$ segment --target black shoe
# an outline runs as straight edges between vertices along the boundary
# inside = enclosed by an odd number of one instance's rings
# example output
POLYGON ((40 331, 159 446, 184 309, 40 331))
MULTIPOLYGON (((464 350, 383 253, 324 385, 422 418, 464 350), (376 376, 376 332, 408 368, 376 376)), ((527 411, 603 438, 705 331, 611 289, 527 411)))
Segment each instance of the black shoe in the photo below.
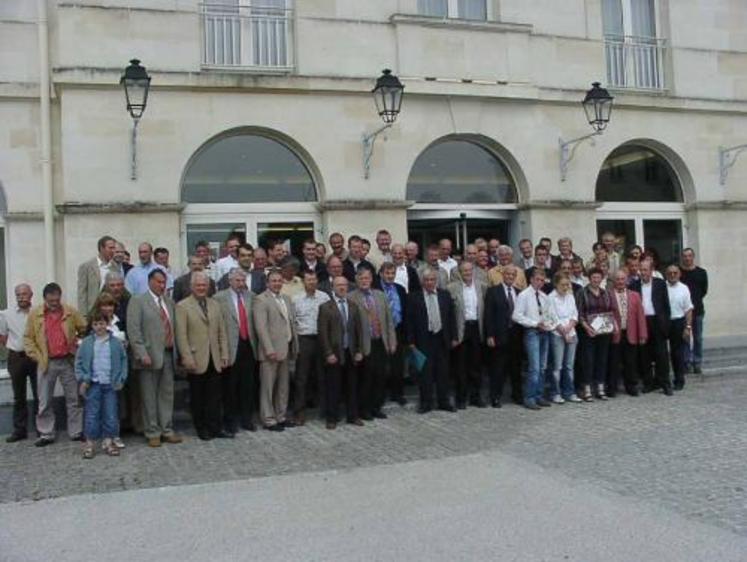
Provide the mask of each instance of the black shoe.
POLYGON ((514 404, 519 405, 524 405, 523 398, 512 397, 512 400, 514 404))
POLYGON ((81 442, 85 441, 85 439, 82 433, 78 433, 70 437, 70 440, 73 441, 81 442))
POLYGON ((453 405, 449 404, 445 404, 441 406, 439 406, 438 410, 444 411, 452 413, 456 412, 456 408, 453 405))
POLYGON ((285 428, 280 424, 274 424, 276 425, 266 426, 265 425, 265 429, 269 431, 280 432, 284 431, 285 428))
POLYGON ((494 408, 501 408, 502 406, 500 399, 495 398, 491 400, 491 407, 494 408))
POLYGON ((388 417, 386 414, 379 410, 373 413, 373 417, 377 419, 387 419, 388 417))
POLYGON ((477 399, 470 400, 470 405, 474 407, 480 408, 484 408, 488 406, 486 404, 481 398, 477 398, 477 399))
POLYGON ((537 400, 537 405, 541 406, 542 407, 551 407, 552 403, 542 398, 541 398, 537 400))
POLYGON ((14 433, 12 434, 6 438, 6 443, 12 443, 27 439, 27 434, 14 433))
POLYGON ((460 400, 456 402, 456 408, 460 410, 462 410, 466 409, 466 401, 462 400, 460 400))
POLYGON ((668 396, 672 396, 673 395, 673 391, 671 387, 668 386, 664 388, 663 393, 668 396))
POLYGON ((701 375, 702 373, 702 369, 700 365, 695 365, 693 368, 693 373, 696 374, 701 375))
POLYGON ((417 409, 417 413, 420 414, 425 414, 431 412, 433 407, 429 406, 420 405, 417 409))
POLYGON ((675 383, 674 386, 674 390, 677 391, 682 391, 684 388, 684 383, 675 383))
POLYGON ((218 432, 213 434, 214 439, 215 438, 226 439, 231 439, 235 438, 235 434, 224 430, 218 432))
POLYGON ((54 443, 54 439, 46 437, 40 437, 35 441, 34 445, 37 447, 44 447, 48 445, 50 445, 54 443))
POLYGON ((283 428, 293 428, 297 426, 296 422, 295 421, 290 419, 287 419, 280 424, 283 428))
POLYGON ((250 423, 246 424, 241 424, 241 428, 247 431, 254 432, 258 431, 257 430, 257 426, 253 423, 250 423))
POLYGON ((644 385, 641 390, 641 391, 643 394, 647 394, 653 392, 654 388, 653 386, 648 385, 644 385))
POLYGON ((636 388, 631 388, 627 390, 627 393, 631 396, 638 397, 639 395, 639 390, 636 388))
POLYGON ((205 431, 198 431, 197 434, 199 439, 205 441, 209 441, 213 439, 213 437, 209 432, 205 431))
POLYGON ((395 398, 395 400, 393 400, 401 406, 405 406, 408 402, 408 400, 403 396, 401 397, 395 398))
POLYGON ((531 410, 541 410, 541 407, 535 403, 527 403, 523 405, 525 406, 524 407, 531 410))

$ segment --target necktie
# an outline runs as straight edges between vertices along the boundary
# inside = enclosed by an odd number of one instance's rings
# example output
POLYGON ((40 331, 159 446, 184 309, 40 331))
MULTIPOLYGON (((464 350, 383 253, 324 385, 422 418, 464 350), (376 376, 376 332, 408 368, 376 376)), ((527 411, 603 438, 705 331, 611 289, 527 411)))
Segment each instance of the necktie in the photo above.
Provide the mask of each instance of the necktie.
POLYGON ((343 321, 343 348, 347 350, 349 346, 348 325, 348 315, 346 303, 346 299, 338 299, 338 305, 343 321))
POLYGON ((165 348, 172 348, 174 344, 172 327, 168 315, 165 310, 163 304, 162 298, 158 296, 158 303, 159 311, 164 332, 165 336, 164 338, 165 344, 165 348))
POLYGON ((513 313, 514 309, 514 302, 513 291, 511 287, 507 287, 507 293, 509 308, 510 313, 513 313))
POLYGON ((377 339, 381 337, 381 327, 372 292, 365 292, 365 305, 368 313, 371 331, 371 336, 373 339, 377 339))
POLYGON ((535 290, 535 296, 537 304, 539 316, 541 317, 542 315, 542 308, 541 301, 539 296, 539 292, 535 290))
POLYGON ((436 293, 429 293, 426 294, 426 303, 428 318, 428 328, 431 333, 438 333, 441 329, 441 323, 439 307, 436 293))
POLYGON ((245 341, 249 340, 249 329, 246 311, 243 301, 242 295, 239 293, 237 293, 237 304, 239 319, 239 333, 240 339, 245 341))
POLYGON ((202 298, 197 300, 200 306, 202 312, 206 320, 208 319, 208 314, 207 303, 206 299, 202 298))

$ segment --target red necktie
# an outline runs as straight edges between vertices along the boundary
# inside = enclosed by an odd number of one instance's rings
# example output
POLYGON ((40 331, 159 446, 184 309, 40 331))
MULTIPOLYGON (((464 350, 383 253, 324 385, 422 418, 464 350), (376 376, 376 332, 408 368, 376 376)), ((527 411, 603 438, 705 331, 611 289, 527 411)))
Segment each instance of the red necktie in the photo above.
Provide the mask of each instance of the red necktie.
POLYGON ((165 345, 166 349, 172 348, 174 344, 173 333, 169 317, 164 308, 162 299, 159 296, 158 303, 160 315, 165 335, 165 345))
POLYGON ((249 340, 249 328, 245 306, 244 305, 242 296, 237 292, 238 311, 239 317, 239 335, 242 340, 249 340))

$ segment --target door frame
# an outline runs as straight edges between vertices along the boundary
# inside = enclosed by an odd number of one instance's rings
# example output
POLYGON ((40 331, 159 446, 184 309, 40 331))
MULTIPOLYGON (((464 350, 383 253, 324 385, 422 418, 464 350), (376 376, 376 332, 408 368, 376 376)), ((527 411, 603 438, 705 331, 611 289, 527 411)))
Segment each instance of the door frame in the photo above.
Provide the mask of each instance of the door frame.
POLYGON ((597 209, 595 220, 595 230, 597 220, 633 220, 635 227, 635 244, 639 245, 645 249, 645 243, 643 223, 646 220, 679 220, 681 225, 682 248, 688 247, 688 234, 687 214, 683 203, 647 203, 637 202, 633 203, 605 203, 597 209), (646 204, 646 209, 641 207, 646 204))

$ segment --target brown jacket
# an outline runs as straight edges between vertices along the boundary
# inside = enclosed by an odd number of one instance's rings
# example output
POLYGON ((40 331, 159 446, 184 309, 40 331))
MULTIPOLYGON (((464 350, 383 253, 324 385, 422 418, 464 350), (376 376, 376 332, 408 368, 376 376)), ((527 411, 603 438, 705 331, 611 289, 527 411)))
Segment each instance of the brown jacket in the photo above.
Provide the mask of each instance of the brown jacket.
MULTIPOLYGON (((343 351, 343 320, 337 304, 337 297, 320 305, 318 319, 318 340, 323 359, 325 363, 328 356, 334 354, 340 363, 344 363, 345 357, 343 351)), ((347 298, 348 320, 349 352, 353 356, 358 353, 363 353, 363 315, 357 304, 347 298)))
POLYGON ((227 335, 223 314, 220 304, 212 298, 206 298, 207 306, 207 316, 205 315, 196 298, 192 295, 179 302, 176 307, 175 335, 180 353, 182 364, 195 363, 195 369, 190 374, 203 374, 207 371, 211 358, 216 371, 221 372, 223 362, 228 363, 229 357, 227 335))
MULTIPOLYGON (((26 354, 38 364, 39 372, 46 372, 49 361, 44 319, 45 305, 43 304, 32 309, 29 314, 24 337, 24 346, 26 354)), ((76 309, 63 303, 63 325, 66 338, 74 351, 76 340, 85 334, 87 325, 85 319, 76 309)))

